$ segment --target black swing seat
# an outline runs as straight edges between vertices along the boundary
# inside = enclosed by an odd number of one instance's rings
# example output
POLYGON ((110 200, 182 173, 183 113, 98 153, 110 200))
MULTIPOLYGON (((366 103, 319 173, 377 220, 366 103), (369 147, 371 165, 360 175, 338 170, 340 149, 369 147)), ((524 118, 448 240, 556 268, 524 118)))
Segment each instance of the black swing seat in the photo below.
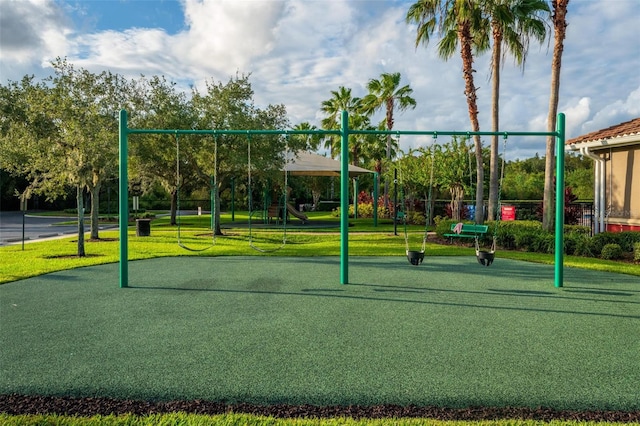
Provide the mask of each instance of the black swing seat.
POLYGON ((493 262, 495 257, 495 252, 491 251, 476 250, 476 256, 479 264, 489 267, 493 262))
POLYGON ((413 265, 419 265, 423 262, 424 258, 424 252, 422 251, 407 251, 407 258, 409 262, 413 265))

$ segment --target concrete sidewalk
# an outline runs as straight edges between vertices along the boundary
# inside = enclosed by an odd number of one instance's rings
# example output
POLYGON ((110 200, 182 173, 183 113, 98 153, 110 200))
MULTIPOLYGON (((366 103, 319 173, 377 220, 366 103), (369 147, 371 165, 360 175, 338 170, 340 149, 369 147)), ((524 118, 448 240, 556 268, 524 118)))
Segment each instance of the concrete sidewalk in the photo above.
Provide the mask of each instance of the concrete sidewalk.
MULTIPOLYGON (((62 222, 67 222, 73 220, 73 218, 65 217, 39 216, 18 211, 0 211, 0 246, 22 243, 24 237, 25 243, 77 234, 77 225, 63 225, 62 222), (23 219, 24 221, 24 235, 23 232, 23 219)), ((100 230, 117 228, 117 225, 108 225, 106 226, 100 226, 100 230)), ((89 231, 89 226, 85 229, 89 231)))

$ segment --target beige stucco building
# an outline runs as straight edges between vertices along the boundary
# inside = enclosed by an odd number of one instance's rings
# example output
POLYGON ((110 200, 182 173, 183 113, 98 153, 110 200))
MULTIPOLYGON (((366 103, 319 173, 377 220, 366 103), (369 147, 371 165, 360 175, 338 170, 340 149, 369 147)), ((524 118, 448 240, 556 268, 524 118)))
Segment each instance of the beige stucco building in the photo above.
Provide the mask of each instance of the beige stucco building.
POLYGON ((631 120, 566 141, 565 152, 578 152, 594 160, 595 185, 594 210, 595 233, 607 231, 617 232, 631 230, 640 231, 640 118, 631 120))

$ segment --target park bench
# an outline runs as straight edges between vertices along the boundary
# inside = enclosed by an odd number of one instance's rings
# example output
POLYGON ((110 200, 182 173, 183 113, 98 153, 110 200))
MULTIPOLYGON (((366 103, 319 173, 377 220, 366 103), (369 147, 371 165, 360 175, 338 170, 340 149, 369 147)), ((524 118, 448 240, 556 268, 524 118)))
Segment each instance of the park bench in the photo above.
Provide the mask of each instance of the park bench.
POLYGON ((473 238, 483 236, 488 232, 488 225, 462 224, 455 224, 455 223, 451 225, 450 233, 444 234, 445 237, 450 238, 473 238))

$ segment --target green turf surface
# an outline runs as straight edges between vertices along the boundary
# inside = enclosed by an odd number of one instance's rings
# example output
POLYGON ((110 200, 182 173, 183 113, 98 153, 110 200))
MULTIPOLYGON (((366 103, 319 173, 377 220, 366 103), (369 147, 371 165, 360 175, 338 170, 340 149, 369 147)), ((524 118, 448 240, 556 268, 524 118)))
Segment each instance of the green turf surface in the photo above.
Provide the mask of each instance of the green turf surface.
POLYGON ((553 266, 498 259, 487 269, 477 264, 474 257, 428 257, 422 266, 413 267, 402 257, 354 257, 350 259, 350 285, 339 285, 339 257, 192 257, 166 258, 129 262, 130 288, 118 288, 118 264, 109 264, 53 273, 0 286, 0 393, 91 396, 162 400, 202 399, 260 403, 363 404, 404 404, 462 406, 546 406, 558 409, 640 409, 640 283, 638 277, 566 268, 564 289, 553 288, 553 266))

